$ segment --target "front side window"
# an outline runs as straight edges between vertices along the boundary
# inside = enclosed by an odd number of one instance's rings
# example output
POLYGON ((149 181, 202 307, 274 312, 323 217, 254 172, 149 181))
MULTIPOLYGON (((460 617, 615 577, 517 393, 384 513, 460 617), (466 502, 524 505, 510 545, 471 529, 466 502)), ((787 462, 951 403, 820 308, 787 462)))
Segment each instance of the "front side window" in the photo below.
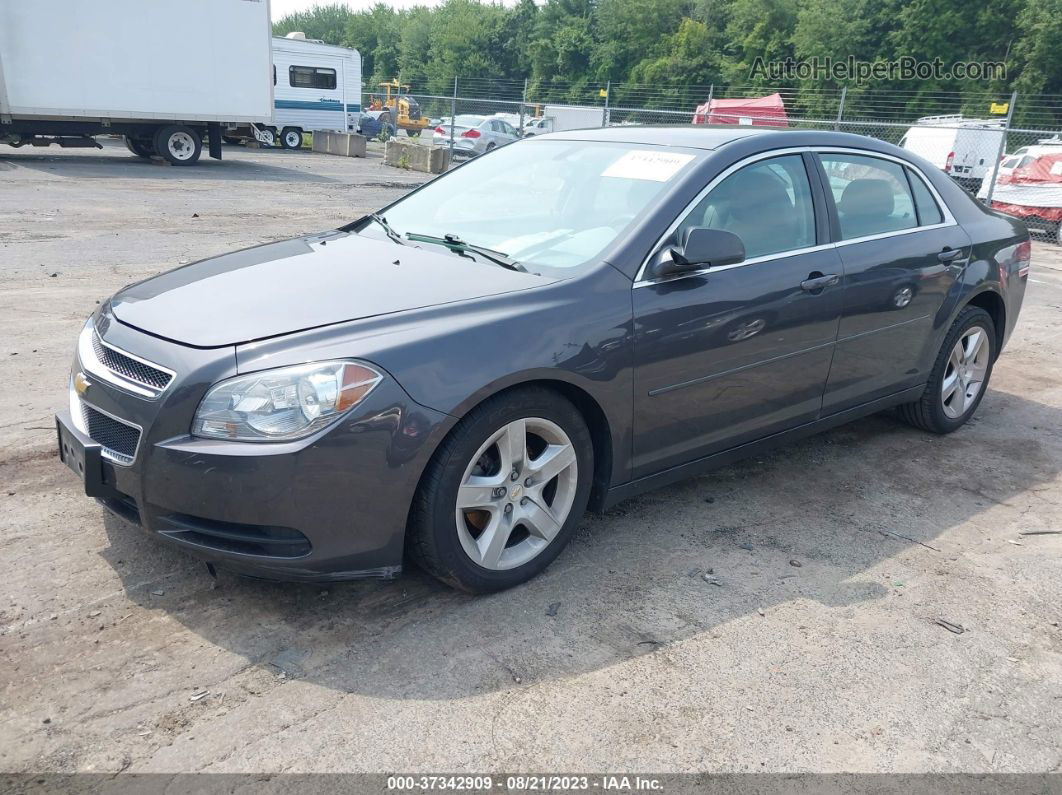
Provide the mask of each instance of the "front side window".
POLYGON ((704 227, 729 231, 741 238, 748 259, 815 246, 815 217, 810 185, 801 155, 786 155, 755 162, 743 167, 720 182, 683 218, 678 228, 679 237, 689 227, 704 227))
MULTIPOLYGON (((699 153, 687 150, 609 142, 553 141, 535 138, 517 145, 502 147, 482 158, 477 158, 402 199, 380 213, 398 235, 459 236, 463 241, 501 251, 533 271, 567 270, 592 261, 692 166, 699 153)), ((385 240, 385 234, 376 224, 367 224, 358 233, 385 240)))
POLYGON ((835 203, 840 224, 841 238, 847 240, 913 228, 918 225, 913 197, 902 166, 895 162, 868 156, 826 153, 820 156, 835 203))
POLYGON ((326 68, 294 65, 289 67, 289 86, 297 88, 303 88, 333 90, 337 85, 336 70, 326 68))

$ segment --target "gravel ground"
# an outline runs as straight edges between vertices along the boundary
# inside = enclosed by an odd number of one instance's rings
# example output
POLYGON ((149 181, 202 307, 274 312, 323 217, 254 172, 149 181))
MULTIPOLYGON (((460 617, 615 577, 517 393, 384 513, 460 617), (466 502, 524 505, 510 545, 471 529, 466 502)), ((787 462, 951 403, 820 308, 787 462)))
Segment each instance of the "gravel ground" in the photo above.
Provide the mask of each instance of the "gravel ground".
POLYGON ((975 421, 946 439, 923 434, 881 414, 768 455, 626 502, 603 516, 588 516, 572 545, 541 578, 505 594, 476 598, 454 593, 413 570, 394 582, 314 586, 271 584, 224 575, 213 582, 204 566, 108 516, 83 495, 55 455, 51 413, 62 405, 75 333, 96 302, 124 284, 199 257, 333 226, 394 198, 421 176, 385 168, 378 159, 350 160, 304 153, 226 149, 226 161, 189 169, 150 165, 109 144, 103 152, 0 149, 0 457, 3 584, 0 603, 0 771, 119 771, 743 771, 1062 772, 1062 535, 1026 533, 1062 530, 1062 254, 1038 244, 1023 316, 975 421), (958 635, 937 620, 964 627, 958 635))

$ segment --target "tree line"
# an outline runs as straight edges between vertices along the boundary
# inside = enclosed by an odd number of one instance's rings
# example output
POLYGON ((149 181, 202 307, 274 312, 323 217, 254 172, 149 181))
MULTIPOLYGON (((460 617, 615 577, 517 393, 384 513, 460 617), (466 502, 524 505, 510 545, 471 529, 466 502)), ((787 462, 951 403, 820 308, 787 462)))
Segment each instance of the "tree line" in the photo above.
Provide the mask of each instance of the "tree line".
POLYGON ((275 22, 276 35, 300 30, 311 38, 360 50, 366 88, 398 75, 418 93, 449 94, 455 77, 492 80, 492 93, 515 91, 527 79, 532 96, 576 101, 598 94, 602 84, 623 84, 623 90, 655 99, 685 101, 687 87, 715 85, 722 91, 775 87, 790 88, 813 112, 817 99, 846 84, 851 95, 893 92, 912 108, 926 107, 925 99, 946 91, 981 96, 989 93, 1062 94, 1062 0, 635 0, 520 0, 511 6, 468 0, 447 0, 442 5, 398 10, 382 3, 358 12, 340 4, 323 4, 275 22), (756 62, 850 57, 867 62, 896 60, 903 56, 924 61, 1005 63, 1007 76, 984 81, 955 81, 945 78, 879 80, 863 87, 831 76, 772 80, 754 67, 756 62))

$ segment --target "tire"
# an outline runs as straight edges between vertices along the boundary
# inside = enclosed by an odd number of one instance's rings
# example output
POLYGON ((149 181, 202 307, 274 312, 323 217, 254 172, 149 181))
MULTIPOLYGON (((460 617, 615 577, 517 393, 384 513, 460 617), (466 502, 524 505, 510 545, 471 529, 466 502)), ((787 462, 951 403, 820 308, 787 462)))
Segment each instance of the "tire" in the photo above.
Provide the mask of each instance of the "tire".
POLYGON ((966 423, 976 410, 986 391, 998 351, 995 327, 990 315, 981 307, 967 306, 959 314, 945 338, 932 369, 925 391, 920 400, 897 407, 900 417, 913 426, 923 430, 939 434, 951 433, 966 423), (960 349, 964 351, 978 329, 982 334, 984 351, 963 365, 970 374, 969 384, 977 384, 976 395, 969 385, 963 390, 963 377, 960 369, 957 387, 950 397, 945 398, 945 379, 950 380, 956 372, 956 357, 960 340, 964 343, 960 349))
POLYGON ((154 147, 157 153, 167 161, 174 165, 193 165, 198 161, 202 150, 202 141, 198 132, 185 125, 168 125, 160 128, 156 133, 154 139, 154 147))
POLYGON ((156 152, 153 141, 149 138, 139 138, 127 135, 126 134, 125 139, 126 146, 133 154, 146 159, 150 159, 156 152))
POLYGON ((487 148, 486 146, 485 152, 490 152, 496 148, 497 146, 495 143, 491 142, 492 143, 488 143, 487 148))
POLYGON ((414 130, 407 128, 405 131, 408 138, 420 138, 420 130, 414 130))
POLYGON ((410 554, 416 563, 442 581, 465 592, 484 593, 506 589, 527 581, 547 567, 569 541, 585 511, 591 487, 594 455, 591 437, 584 419, 572 404, 551 390, 538 387, 508 391, 486 401, 463 418, 435 452, 412 503, 408 536, 410 554), (556 473, 547 468, 537 480, 538 468, 549 460, 556 473), (505 454, 506 449, 524 450, 523 456, 505 454), (512 471, 505 475, 510 461, 517 461, 512 471), (518 440, 511 448, 509 442, 523 436, 523 448, 518 440))
POLYGON ((284 149, 291 150, 299 150, 302 146, 302 130, 295 127, 286 127, 281 131, 280 138, 281 144, 284 149))

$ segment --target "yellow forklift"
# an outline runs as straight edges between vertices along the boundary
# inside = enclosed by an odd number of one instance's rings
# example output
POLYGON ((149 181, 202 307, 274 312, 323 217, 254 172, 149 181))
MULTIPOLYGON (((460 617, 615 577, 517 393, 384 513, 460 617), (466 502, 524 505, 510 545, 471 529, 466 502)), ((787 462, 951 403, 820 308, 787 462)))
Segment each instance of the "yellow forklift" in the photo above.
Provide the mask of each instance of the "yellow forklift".
POLYGON ((395 131, 404 129, 408 137, 418 137, 429 125, 429 120, 422 116, 419 104, 409 93, 411 85, 401 84, 398 78, 378 84, 380 88, 384 90, 384 97, 373 97, 369 107, 369 111, 386 111, 390 116, 390 122, 395 131))

